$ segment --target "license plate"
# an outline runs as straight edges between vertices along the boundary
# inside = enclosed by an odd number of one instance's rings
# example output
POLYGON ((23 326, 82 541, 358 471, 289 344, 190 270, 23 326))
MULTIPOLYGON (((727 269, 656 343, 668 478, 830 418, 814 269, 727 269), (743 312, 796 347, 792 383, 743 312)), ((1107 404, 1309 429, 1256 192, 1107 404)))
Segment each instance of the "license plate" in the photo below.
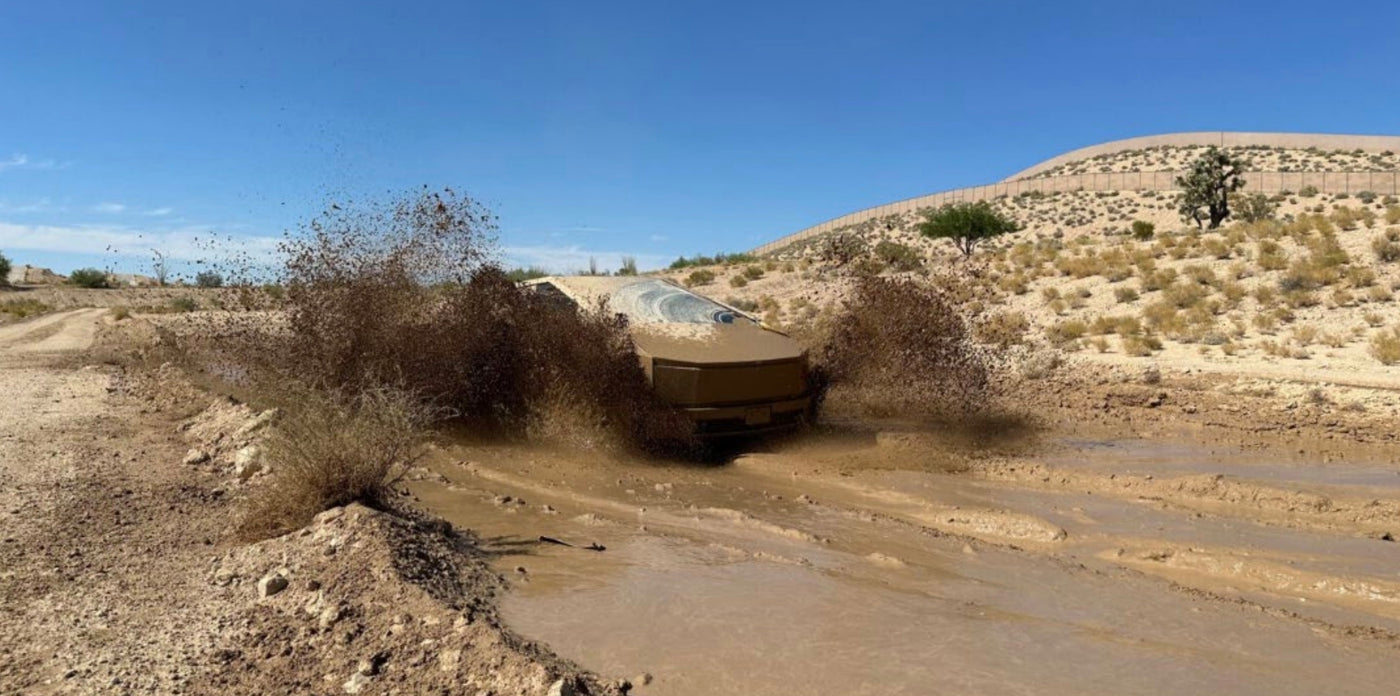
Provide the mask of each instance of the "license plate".
POLYGON ((746 409, 745 414, 745 424, 748 426, 767 425, 772 421, 771 407, 764 406, 762 407, 755 407, 746 409))

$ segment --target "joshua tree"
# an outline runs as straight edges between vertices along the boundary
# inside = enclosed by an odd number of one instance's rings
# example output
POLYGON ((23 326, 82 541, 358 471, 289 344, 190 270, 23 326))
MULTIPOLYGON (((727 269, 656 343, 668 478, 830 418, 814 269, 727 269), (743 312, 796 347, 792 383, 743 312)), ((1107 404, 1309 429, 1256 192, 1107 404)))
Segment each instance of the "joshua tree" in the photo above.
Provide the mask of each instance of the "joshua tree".
POLYGON ((936 210, 924 213, 925 220, 917 225, 919 232, 927 237, 936 239, 943 238, 951 239, 966 258, 971 256, 977 244, 983 241, 1019 229, 1015 222, 996 210, 985 200, 974 203, 961 203, 947 204, 936 210))
POLYGON ((1198 228, 1202 226, 1203 213, 1209 220, 1209 229, 1215 229, 1230 215, 1229 200, 1231 194, 1243 188, 1245 183, 1241 173, 1248 163, 1212 146, 1196 160, 1185 175, 1176 178, 1176 184, 1184 191, 1179 198, 1178 210, 1184 221, 1194 222, 1198 228))

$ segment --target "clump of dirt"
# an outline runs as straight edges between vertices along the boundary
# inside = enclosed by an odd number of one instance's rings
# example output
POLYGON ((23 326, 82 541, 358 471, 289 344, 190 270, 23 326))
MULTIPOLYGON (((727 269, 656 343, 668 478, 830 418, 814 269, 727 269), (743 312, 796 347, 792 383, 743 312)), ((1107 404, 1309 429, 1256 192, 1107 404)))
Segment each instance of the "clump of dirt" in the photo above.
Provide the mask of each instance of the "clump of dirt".
POLYGON ((443 522, 406 511, 388 514, 357 505, 327 510, 302 532, 231 550, 215 559, 208 572, 213 593, 245 608, 236 629, 225 634, 213 654, 214 669, 207 670, 191 685, 197 691, 259 691, 271 685, 286 693, 374 692, 543 694, 562 680, 561 693, 616 694, 626 691, 619 683, 603 681, 502 628, 492 598, 505 584, 484 565, 475 539, 443 522))
POLYGON ((859 278, 840 312, 833 319, 826 337, 814 352, 815 369, 826 379, 825 404, 829 410, 846 411, 869 417, 903 417, 913 419, 966 419, 986 412, 996 387, 991 356, 971 339, 968 323, 945 291, 938 286, 907 279, 868 276, 859 278))

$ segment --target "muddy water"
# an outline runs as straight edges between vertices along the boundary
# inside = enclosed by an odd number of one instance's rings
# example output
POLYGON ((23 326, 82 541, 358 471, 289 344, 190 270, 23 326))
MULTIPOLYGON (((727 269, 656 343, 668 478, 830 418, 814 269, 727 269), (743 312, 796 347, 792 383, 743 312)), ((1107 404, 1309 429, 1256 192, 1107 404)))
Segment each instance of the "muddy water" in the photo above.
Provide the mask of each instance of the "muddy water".
MULTIPOLYGON (((1400 556, 1397 545, 1355 535, 1298 531, 1083 491, 1032 489, 978 479, 937 443, 907 444, 861 437, 851 441, 809 443, 741 457, 721 467, 663 465, 508 448, 443 447, 411 488, 426 507, 480 533, 515 587, 502 606, 510 626, 590 668, 619 676, 654 675, 639 694, 1203 693, 1389 693, 1400 675, 1400 649, 1385 631, 1400 630, 1400 556), (574 546, 541 542, 542 535, 574 546)), ((1090 471, 1153 470, 1142 444, 1074 448, 1065 457, 1090 471)), ((1195 470, 1234 473, 1234 458, 1190 453, 1195 470)), ((1165 456, 1159 473, 1188 471, 1184 463, 1165 456)), ((1315 470, 1296 478, 1313 482, 1315 470)))

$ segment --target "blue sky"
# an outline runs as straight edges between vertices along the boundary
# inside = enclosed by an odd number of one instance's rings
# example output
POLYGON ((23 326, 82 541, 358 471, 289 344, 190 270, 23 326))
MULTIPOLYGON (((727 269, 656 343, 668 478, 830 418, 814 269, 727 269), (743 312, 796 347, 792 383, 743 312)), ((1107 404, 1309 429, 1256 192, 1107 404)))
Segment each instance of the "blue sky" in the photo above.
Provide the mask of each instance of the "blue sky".
POLYGON ((217 236, 256 252, 333 200, 373 198, 412 188, 452 186, 482 200, 501 217, 501 242, 507 261, 578 269, 591 254, 610 267, 626 252, 653 266, 681 254, 740 250, 855 209, 947 188, 991 182, 1064 150, 1120 137, 1188 130, 1266 130, 1354 133, 1400 133, 1400 44, 1389 37, 1400 23, 1400 3, 1036 2, 488 2, 72 2, 49 0, 0 6, 0 249, 14 261, 68 270, 85 265, 141 271, 153 246, 183 258, 201 255, 194 238, 217 236))

